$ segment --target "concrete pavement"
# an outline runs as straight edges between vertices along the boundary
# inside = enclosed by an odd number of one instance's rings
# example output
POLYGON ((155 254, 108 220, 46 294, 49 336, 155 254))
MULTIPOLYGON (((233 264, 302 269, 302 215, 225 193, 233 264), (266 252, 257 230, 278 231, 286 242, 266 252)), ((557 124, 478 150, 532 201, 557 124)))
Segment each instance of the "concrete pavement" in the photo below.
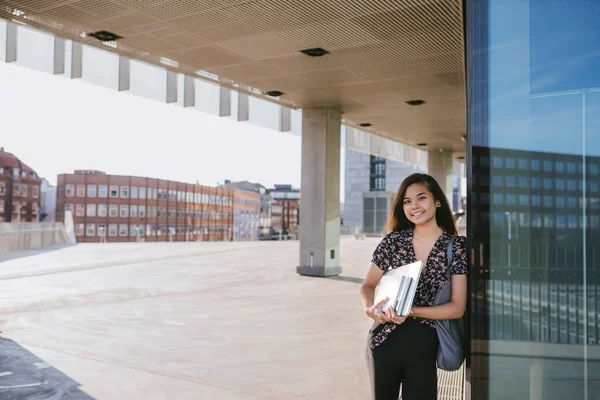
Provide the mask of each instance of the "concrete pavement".
MULTIPOLYGON (((0 329, 3 335, 64 375, 69 382, 78 382, 80 391, 96 399, 368 399, 368 381, 364 360, 364 342, 369 323, 362 313, 358 290, 378 240, 343 238, 341 250, 344 275, 338 279, 310 278, 297 275, 294 270, 298 262, 298 242, 87 244, 0 262, 0 329)), ((16 395, 19 389, 9 389, 16 395)))

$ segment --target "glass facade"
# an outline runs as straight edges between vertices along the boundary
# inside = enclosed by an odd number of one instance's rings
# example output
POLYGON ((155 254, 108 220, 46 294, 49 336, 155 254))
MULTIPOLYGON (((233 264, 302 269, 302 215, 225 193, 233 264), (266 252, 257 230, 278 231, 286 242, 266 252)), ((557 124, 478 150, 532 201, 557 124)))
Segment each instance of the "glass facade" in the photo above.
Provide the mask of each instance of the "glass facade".
POLYGON ((471 353, 469 381, 472 399, 600 399, 600 175, 600 6, 600 2, 587 0, 472 0, 466 3, 469 142, 469 235, 473 249, 472 260, 470 313, 471 353))

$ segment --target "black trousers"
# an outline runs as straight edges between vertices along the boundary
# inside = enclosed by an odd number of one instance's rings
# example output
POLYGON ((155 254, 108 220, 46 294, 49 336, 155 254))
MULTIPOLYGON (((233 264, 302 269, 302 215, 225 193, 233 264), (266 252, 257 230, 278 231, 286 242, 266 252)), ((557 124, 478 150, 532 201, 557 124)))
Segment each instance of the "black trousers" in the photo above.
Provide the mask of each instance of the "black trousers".
POLYGON ((435 329, 412 318, 408 318, 405 322, 396 328, 383 343, 373 349, 370 348, 372 338, 384 327, 380 325, 376 327, 369 332, 367 343, 366 357, 371 383, 372 400, 398 400, 400 388, 402 384, 402 400, 437 400, 437 376, 436 359, 438 344, 437 333, 435 329))

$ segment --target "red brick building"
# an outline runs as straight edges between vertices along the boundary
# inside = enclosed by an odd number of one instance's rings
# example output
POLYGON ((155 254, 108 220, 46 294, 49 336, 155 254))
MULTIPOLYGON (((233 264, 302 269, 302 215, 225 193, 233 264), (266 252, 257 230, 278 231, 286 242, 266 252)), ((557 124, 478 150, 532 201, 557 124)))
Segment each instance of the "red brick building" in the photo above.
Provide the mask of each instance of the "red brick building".
POLYGON ((38 177, 37 173, 14 155, 5 151, 3 147, 0 150, 0 222, 36 222, 41 209, 40 198, 40 188, 42 179, 38 177))
POLYGON ((66 209, 72 211, 78 242, 128 242, 141 240, 148 241, 211 241, 232 240, 233 230, 233 190, 143 177, 108 175, 100 171, 76 170, 74 174, 62 174, 58 175, 56 221, 63 221, 66 209))

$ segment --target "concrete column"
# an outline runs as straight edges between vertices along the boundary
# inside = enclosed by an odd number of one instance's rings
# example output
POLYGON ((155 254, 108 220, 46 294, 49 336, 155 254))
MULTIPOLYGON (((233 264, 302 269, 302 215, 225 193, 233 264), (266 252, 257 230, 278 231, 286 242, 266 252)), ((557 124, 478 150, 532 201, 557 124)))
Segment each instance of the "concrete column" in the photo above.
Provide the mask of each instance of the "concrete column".
POLYGON ((279 119, 278 130, 281 132, 287 132, 291 131, 291 109, 286 107, 280 106, 279 109, 279 119))
POLYGON ((303 109, 302 118, 302 145, 300 243, 300 260, 297 273, 310 276, 328 276, 339 275, 341 271, 339 250, 340 232, 340 163, 341 128, 341 114, 340 110, 328 108, 303 109))
POLYGON ((219 116, 223 117, 231 115, 231 93, 229 89, 223 87, 219 87, 219 116))
POLYGON ((248 96, 242 93, 238 93, 237 106, 237 121, 248 121, 249 119, 249 100, 248 96))
POLYGON ((54 51, 53 74, 58 75, 65 73, 65 40, 57 37, 54 37, 54 51))
POLYGON ((167 70, 166 87, 166 103, 176 103, 178 94, 177 91, 177 73, 167 70))
POLYGON ((118 91, 128 91, 130 88, 130 61, 127 57, 119 56, 119 66, 118 87, 118 91))
POLYGON ((451 151, 441 150, 430 150, 428 153, 428 174, 434 177, 444 191, 448 199, 451 210, 453 206, 453 192, 452 194, 453 186, 452 178, 453 172, 453 160, 451 151))
POLYGON ((7 63, 16 62, 17 58, 17 25, 6 21, 6 27, 0 33, 0 57, 7 63))

